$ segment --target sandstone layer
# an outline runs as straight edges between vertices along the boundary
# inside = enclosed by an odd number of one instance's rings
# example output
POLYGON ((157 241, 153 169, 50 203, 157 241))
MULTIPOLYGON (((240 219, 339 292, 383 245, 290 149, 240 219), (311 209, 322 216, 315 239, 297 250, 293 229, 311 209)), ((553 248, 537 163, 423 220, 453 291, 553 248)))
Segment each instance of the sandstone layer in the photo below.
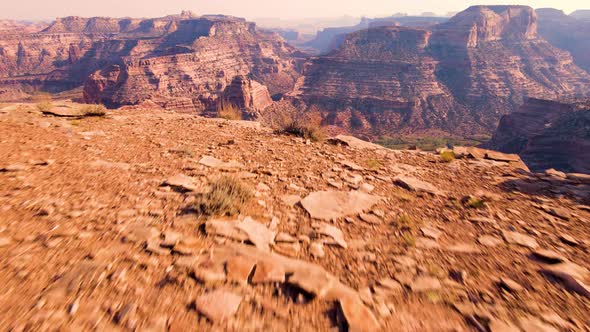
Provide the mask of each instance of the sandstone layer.
POLYGON ((34 33, 0 33, 0 98, 9 99, 20 92, 46 91, 57 92, 84 86, 85 102, 106 104, 113 107, 136 104, 149 100, 165 108, 196 112, 215 109, 219 100, 230 99, 239 106, 254 112, 267 106, 271 101, 271 95, 284 93, 291 90, 298 76, 292 55, 295 51, 276 34, 258 31, 255 25, 242 19, 222 16, 196 16, 188 11, 181 14, 151 19, 82 18, 78 17, 60 18, 41 31, 34 33))
POLYGON ((491 133, 496 127, 501 116, 517 108, 525 97, 548 97, 553 98, 583 96, 590 94, 590 75, 574 64, 570 54, 551 45, 537 35, 537 17, 532 8, 521 6, 475 6, 430 29, 416 29, 397 27, 380 27, 349 34, 341 47, 327 55, 311 59, 305 68, 305 79, 296 96, 309 108, 321 112, 325 124, 338 124, 355 133, 371 136, 397 132, 415 132, 430 128, 442 129, 448 133, 466 135, 491 133))

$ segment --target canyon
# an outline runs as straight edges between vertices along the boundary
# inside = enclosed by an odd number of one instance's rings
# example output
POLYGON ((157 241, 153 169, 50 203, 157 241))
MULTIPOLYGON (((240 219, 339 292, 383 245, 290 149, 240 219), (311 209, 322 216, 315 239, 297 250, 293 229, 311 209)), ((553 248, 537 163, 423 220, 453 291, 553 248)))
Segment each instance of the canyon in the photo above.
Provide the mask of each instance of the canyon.
POLYGON ((356 26, 322 30, 311 44, 326 51, 325 55, 311 56, 288 44, 281 36, 298 39, 298 35, 285 31, 274 32, 240 18, 215 15, 198 16, 190 12, 153 19, 68 17, 59 19, 32 33, 25 29, 15 32, 14 25, 23 23, 5 22, 0 33, 0 100, 18 100, 40 91, 59 92, 76 89, 81 100, 114 108, 151 102, 164 109, 214 116, 223 100, 239 107, 245 119, 264 119, 268 108, 275 114, 278 108, 293 108, 302 113, 310 114, 331 132, 352 134, 369 139, 392 135, 416 135, 484 137, 493 133, 502 116, 516 110, 527 97, 545 99, 582 98, 590 95, 590 75, 588 71, 588 42, 583 41, 585 21, 550 10, 535 10, 525 6, 474 6, 452 17, 390 17, 364 20, 356 26))

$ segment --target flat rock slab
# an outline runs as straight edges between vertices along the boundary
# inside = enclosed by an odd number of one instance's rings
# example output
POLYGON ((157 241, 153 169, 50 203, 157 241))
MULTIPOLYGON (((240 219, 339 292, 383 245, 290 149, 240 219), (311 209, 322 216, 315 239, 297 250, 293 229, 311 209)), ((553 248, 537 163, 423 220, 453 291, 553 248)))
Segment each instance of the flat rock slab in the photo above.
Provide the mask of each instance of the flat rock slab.
POLYGON ((276 234, 270 230, 264 225, 257 221, 247 216, 244 220, 236 225, 236 228, 242 231, 248 235, 248 239, 259 249, 265 251, 270 251, 270 246, 273 242, 276 234))
POLYGON ((329 224, 325 223, 317 223, 312 225, 315 231, 319 234, 331 237, 336 243, 343 248, 347 248, 348 247, 347 243, 344 238, 342 231, 338 228, 329 224))
POLYGON ((300 203, 312 218, 324 220, 334 220, 348 216, 355 215, 366 211, 370 209, 382 199, 380 197, 357 191, 346 192, 342 191, 322 191, 312 193, 303 199, 300 203))
POLYGON ((239 169, 243 168, 243 165, 237 162, 233 161, 227 162, 223 162, 223 161, 211 156, 203 156, 199 162, 200 164, 208 167, 220 169, 224 170, 228 170, 239 169))
POLYGON ((398 176, 393 179, 394 183, 401 187, 410 191, 417 192, 423 192, 428 193, 434 195, 444 195, 444 193, 433 185, 429 183, 412 177, 406 176, 398 176))
POLYGON ((535 239, 527 235, 521 233, 510 231, 503 231, 502 233, 505 240, 507 242, 511 244, 514 244, 529 248, 534 249, 538 248, 539 245, 535 239))
POLYGON ((376 144, 361 140, 355 137, 344 135, 339 135, 330 139, 329 138, 329 142, 336 144, 342 144, 360 150, 364 149, 375 150, 386 150, 386 148, 382 146, 376 144))
POLYGON ((241 296, 229 291, 218 289, 198 297, 195 302, 197 311, 213 322, 220 322, 234 315, 238 310, 242 300, 242 296, 241 296))
POLYGON ((196 187, 195 183, 194 178, 187 176, 183 174, 179 174, 165 180, 163 183, 164 186, 168 186, 178 191, 184 191, 186 192, 195 191, 197 187, 196 187))

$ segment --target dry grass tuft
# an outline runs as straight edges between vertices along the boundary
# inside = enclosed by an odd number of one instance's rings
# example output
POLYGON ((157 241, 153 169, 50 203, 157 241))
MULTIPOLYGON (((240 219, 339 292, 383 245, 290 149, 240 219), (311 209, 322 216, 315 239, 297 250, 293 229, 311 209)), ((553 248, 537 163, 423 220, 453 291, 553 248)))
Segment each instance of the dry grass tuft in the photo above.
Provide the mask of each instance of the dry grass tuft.
POLYGON ((445 150, 447 151, 442 151, 440 154, 440 156, 443 162, 449 163, 456 159, 456 156, 454 152, 449 150, 445 150))
POLYGON ((224 119, 229 120, 241 120, 242 118, 242 113, 239 108, 235 105, 226 100, 222 100, 218 103, 217 108, 217 116, 224 119))
POLYGON ((101 117, 106 115, 106 108, 102 105, 85 105, 80 108, 81 115, 82 114, 88 117, 101 117))
POLYGON ((197 197, 195 208, 198 214, 210 216, 216 215, 229 216, 239 214, 243 209, 246 204, 253 196, 251 189, 246 186, 237 179, 229 176, 222 176, 212 182, 210 192, 197 197))
POLYGON ((276 132, 284 134, 289 134, 316 142, 320 142, 326 140, 326 135, 319 124, 316 123, 303 115, 298 115, 294 113, 287 112, 280 115, 274 124, 276 132))

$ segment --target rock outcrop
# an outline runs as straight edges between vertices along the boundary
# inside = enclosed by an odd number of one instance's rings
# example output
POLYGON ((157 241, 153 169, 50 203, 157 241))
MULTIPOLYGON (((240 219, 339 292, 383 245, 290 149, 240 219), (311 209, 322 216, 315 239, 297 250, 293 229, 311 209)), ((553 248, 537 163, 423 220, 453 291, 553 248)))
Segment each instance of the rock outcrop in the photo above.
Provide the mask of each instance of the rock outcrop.
POLYGON ((526 97, 561 98, 590 95, 590 74, 575 65, 570 54, 551 45, 537 35, 537 16, 532 8, 523 6, 474 6, 445 22, 428 29, 417 29, 397 27, 380 27, 349 34, 341 47, 325 56, 313 58, 304 69, 305 80, 297 96, 310 109, 322 114, 324 123, 342 126, 353 133, 372 136, 396 132, 414 132, 435 129, 458 135, 489 134, 495 129, 501 116, 515 110, 526 97))
POLYGON ((590 103, 564 103, 546 100, 529 99, 518 111, 503 117, 492 140, 488 145, 492 148, 503 152, 519 154, 532 170, 540 171, 552 168, 567 172, 590 173, 590 103))
POLYGON ((144 100, 151 100, 165 108, 193 111, 211 110, 220 99, 239 99, 236 104, 259 109, 269 106, 268 92, 261 84, 267 87, 271 94, 284 93, 291 90, 298 76, 295 68, 296 64, 290 55, 295 51, 277 35, 258 32, 254 24, 241 19, 226 17, 203 17, 179 22, 176 32, 151 40, 139 49, 143 56, 123 56, 120 61, 93 73, 85 84, 84 91, 85 100, 89 102, 98 102, 113 106, 136 104, 144 100))

